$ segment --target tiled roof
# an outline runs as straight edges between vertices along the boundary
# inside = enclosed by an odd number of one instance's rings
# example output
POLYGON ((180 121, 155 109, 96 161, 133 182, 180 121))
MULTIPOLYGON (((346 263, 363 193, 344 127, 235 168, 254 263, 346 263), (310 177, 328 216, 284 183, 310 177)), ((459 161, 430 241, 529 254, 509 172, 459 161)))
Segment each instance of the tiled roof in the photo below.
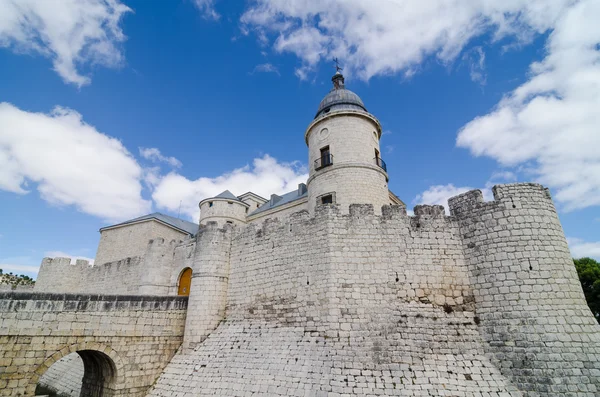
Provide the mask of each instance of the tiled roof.
POLYGON ((271 199, 254 211, 248 215, 250 216, 255 215, 293 202, 301 199, 307 197, 308 193, 306 187, 303 183, 298 189, 280 196, 273 195, 271 199))

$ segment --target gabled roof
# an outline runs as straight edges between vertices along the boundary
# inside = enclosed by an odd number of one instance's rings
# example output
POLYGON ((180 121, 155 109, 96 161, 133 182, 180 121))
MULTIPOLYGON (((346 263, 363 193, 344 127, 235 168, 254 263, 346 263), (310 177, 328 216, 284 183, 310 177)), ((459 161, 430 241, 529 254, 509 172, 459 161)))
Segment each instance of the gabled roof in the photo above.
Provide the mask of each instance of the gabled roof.
POLYGON ((200 225, 167 215, 156 212, 155 213, 149 214, 120 223, 102 228, 99 230, 101 231, 112 228, 145 221, 150 220, 156 220, 160 222, 164 223, 172 227, 190 235, 195 235, 198 231, 200 225))
POLYGON ((263 202, 263 203, 268 201, 267 199, 259 195, 252 192, 247 192, 237 197, 242 201, 247 198, 252 198, 256 201, 263 202))

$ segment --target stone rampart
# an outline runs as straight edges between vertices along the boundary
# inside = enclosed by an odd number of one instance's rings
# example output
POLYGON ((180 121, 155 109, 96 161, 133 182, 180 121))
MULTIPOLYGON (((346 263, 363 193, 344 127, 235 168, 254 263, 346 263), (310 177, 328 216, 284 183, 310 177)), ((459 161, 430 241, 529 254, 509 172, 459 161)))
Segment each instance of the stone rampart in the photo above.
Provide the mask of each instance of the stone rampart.
POLYGON ((35 293, 14 293, 0 293, 0 396, 32 396, 39 379, 51 365, 71 353, 78 352, 86 365, 93 367, 100 362, 106 363, 84 378, 83 386, 89 396, 103 395, 116 396, 143 396, 179 347, 182 341, 187 305, 187 297, 90 295, 35 293), (99 386, 106 394, 96 394, 99 386), (96 392, 88 391, 95 387, 96 392))
POLYGON ((479 331, 486 342, 485 348, 495 365, 528 396, 594 396, 600 394, 600 328, 587 306, 558 216, 548 190, 539 184, 525 184, 497 185, 493 189, 494 201, 484 202, 481 191, 472 191, 449 200, 451 214, 457 218, 480 323, 479 331))
POLYGON ((148 242, 144 255, 140 257, 134 257, 92 266, 88 261, 78 260, 73 265, 70 258, 44 258, 39 271, 34 290, 38 292, 65 293, 85 293, 143 295, 176 295, 178 278, 183 268, 192 266, 191 250, 187 248, 190 244, 195 244, 193 239, 182 242, 174 240, 166 241, 160 237, 148 242))
MULTIPOLYGON (((151 392, 150 396, 170 396, 175 389, 181 396, 242 394, 334 396, 349 395, 453 395, 521 396, 519 392, 485 356, 484 344, 478 331, 473 293, 458 226, 453 218, 444 216, 438 207, 420 207, 414 217, 407 216, 404 207, 386 206, 378 217, 370 205, 354 205, 343 215, 336 206, 317 207, 315 218, 302 211, 283 221, 269 220, 260 225, 250 225, 232 236, 229 260, 229 276, 225 312, 217 328, 192 351, 175 356, 151 392)), ((224 240, 209 239, 210 243, 227 244, 224 240)), ((226 247, 222 247, 219 256, 221 262, 226 247)), ((207 243, 199 243, 201 254, 207 243)))

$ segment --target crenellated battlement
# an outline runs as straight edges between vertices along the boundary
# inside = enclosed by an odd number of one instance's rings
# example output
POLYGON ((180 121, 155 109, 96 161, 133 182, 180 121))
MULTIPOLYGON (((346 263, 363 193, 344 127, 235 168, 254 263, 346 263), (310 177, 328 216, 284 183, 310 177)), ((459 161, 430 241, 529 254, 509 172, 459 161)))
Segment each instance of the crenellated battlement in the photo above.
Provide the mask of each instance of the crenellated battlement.
POLYGON ((64 267, 69 266, 92 267, 93 265, 87 260, 80 259, 76 259, 74 264, 72 258, 64 257, 54 257, 56 258, 45 257, 42 261, 40 268, 40 273, 42 268, 47 267, 64 267))
POLYGON ((494 200, 485 202, 481 190, 472 190, 449 199, 448 202, 451 215, 460 216, 470 215, 470 213, 492 208, 505 209, 510 209, 529 208, 553 206, 552 199, 549 190, 540 184, 532 183, 516 183, 512 184, 495 185, 492 189, 494 200))

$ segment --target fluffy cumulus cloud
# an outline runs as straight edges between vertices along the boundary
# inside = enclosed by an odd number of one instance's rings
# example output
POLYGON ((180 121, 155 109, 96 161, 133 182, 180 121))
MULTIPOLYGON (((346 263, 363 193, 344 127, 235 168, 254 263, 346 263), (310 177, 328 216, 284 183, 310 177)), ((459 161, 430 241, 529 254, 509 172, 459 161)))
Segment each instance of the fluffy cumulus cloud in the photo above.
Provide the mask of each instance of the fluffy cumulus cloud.
MULTIPOLYGON (((441 205, 444 206, 446 213, 449 214, 448 199, 474 189, 476 189, 471 187, 457 187, 452 184, 448 184, 446 185, 438 185, 430 186, 427 190, 416 196, 413 200, 413 204, 441 205)), ((490 189, 482 189, 482 191, 486 200, 492 199, 490 189)))
POLYGON ((588 242, 582 239, 576 238, 567 238, 570 250, 574 258, 579 258, 588 257, 600 260, 600 241, 592 242, 588 242))
POLYGON ((600 142, 600 53, 599 49, 600 39, 600 1, 581 1, 567 11, 559 18, 546 46, 547 54, 544 60, 531 64, 531 78, 504 98, 491 113, 475 119, 463 127, 457 138, 457 144, 468 149, 477 156, 488 156, 507 166, 522 166, 534 179, 555 189, 554 197, 568 210, 572 210, 600 204, 600 142))
POLYGON ((270 44, 277 52, 294 54, 301 60, 295 75, 307 80, 318 63, 338 56, 345 61, 346 71, 366 80, 376 75, 399 73, 413 75, 426 59, 433 57, 445 64, 460 58, 469 69, 472 79, 483 85, 486 81, 484 48, 469 44, 476 38, 484 37, 494 42, 501 40, 506 49, 529 43, 537 35, 549 33, 543 60, 532 63, 527 81, 505 97, 491 112, 468 123, 459 131, 457 146, 469 149, 475 156, 487 156, 496 160, 504 167, 551 187, 555 198, 566 211, 600 204, 600 114, 600 18, 600 3, 596 0, 515 0, 507 1, 485 0, 437 0, 422 2, 406 0, 379 0, 366 2, 361 0, 253 0, 241 18, 243 32, 254 32, 263 43, 270 44))
POLYGON ((58 107, 48 114, 24 111, 8 103, 0 103, 0 185, 0 189, 24 195, 36 187, 44 200, 56 205, 72 205, 82 212, 110 220, 121 220, 150 211, 151 203, 141 197, 141 185, 142 169, 120 141, 99 132, 92 126, 84 122, 81 115, 74 110, 58 107))
POLYGON ((203 199, 214 196, 226 190, 230 190, 233 194, 240 195, 250 190, 255 193, 267 198, 272 194, 281 194, 296 189, 298 184, 306 182, 308 176, 304 167, 296 163, 283 163, 268 155, 255 159, 251 164, 214 178, 202 178, 191 180, 180 174, 172 172, 161 178, 156 185, 152 196, 157 206, 173 212, 178 212, 181 204, 181 213, 186 215, 197 221, 199 214, 198 202, 203 199))
MULTIPOLYGON (((376 0, 372 1, 354 0, 253 0, 241 19, 244 32, 254 31, 262 42, 270 42, 276 51, 293 53, 303 61, 296 74, 302 78, 321 60, 328 60, 337 56, 344 60, 347 70, 364 79, 380 74, 403 73, 412 74, 427 57, 434 56, 444 63, 452 62, 470 42, 474 38, 491 32, 493 40, 511 37, 518 43, 528 42, 536 35, 552 28, 566 8, 572 4, 573 0, 514 0, 508 1, 486 0, 436 0, 417 2, 410 0, 376 0)), ((483 52, 476 50, 468 62, 475 72, 474 79, 480 82, 485 76, 481 74, 484 58, 483 52)))
POLYGON ((54 69, 65 82, 81 86, 90 83, 90 78, 82 74, 80 68, 85 65, 99 65, 113 67, 121 65, 124 59, 119 44, 126 39, 119 25, 123 15, 131 10, 118 0, 0 0, 0 47, 7 47, 16 52, 38 53, 52 60, 54 69))
MULTIPOLYGON (((417 195, 412 201, 413 204, 443 205, 447 214, 449 214, 448 201, 450 198, 472 190, 479 189, 474 187, 462 186, 456 187, 454 184, 450 183, 445 185, 433 185, 423 192, 417 195)), ((485 188, 479 188, 482 192, 484 200, 489 201, 493 200, 492 187, 497 184, 514 182, 517 180, 517 176, 510 171, 502 170, 493 173, 490 178, 485 184, 485 188)))

